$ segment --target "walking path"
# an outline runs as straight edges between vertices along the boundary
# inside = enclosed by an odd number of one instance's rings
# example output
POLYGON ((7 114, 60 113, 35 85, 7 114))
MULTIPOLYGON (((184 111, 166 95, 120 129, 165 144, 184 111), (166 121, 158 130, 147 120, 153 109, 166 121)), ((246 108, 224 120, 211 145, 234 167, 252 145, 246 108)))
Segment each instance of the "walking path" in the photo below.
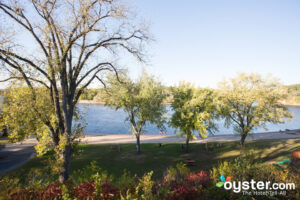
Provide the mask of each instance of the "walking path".
POLYGON ((23 143, 9 144, 8 144, 4 147, 0 149, 0 174, 3 174, 23 164, 36 155, 36 153, 34 147, 36 141, 32 139, 30 139, 23 143))

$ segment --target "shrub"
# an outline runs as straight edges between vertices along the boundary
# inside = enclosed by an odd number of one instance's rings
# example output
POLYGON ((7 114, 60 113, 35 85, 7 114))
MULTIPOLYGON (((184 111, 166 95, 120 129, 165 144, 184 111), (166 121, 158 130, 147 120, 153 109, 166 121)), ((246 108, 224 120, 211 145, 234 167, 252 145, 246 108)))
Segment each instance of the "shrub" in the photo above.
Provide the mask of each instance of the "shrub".
POLYGON ((153 191, 152 191, 154 183, 151 179, 153 172, 154 171, 152 171, 142 176, 144 177, 139 180, 139 183, 136 189, 136 191, 138 195, 140 198, 141 199, 149 200, 153 199, 153 191))
POLYGON ((210 180, 209 174, 206 172, 202 170, 203 171, 201 171, 197 173, 189 173, 191 174, 187 175, 186 180, 188 183, 195 186, 200 185, 207 185, 209 180, 210 180))
POLYGON ((133 175, 133 176, 128 172, 125 170, 124 169, 123 175, 117 180, 116 184, 115 184, 117 188, 120 188, 121 196, 123 193, 123 197, 124 199, 127 195, 127 193, 131 193, 135 192, 135 188, 138 183, 138 179, 136 175, 133 175))
POLYGON ((189 168, 187 168, 185 164, 181 163, 178 163, 175 168, 173 167, 168 168, 166 174, 164 178, 164 181, 170 183, 174 181, 179 182, 183 181, 184 179, 190 172, 189 168))
POLYGON ((93 182, 86 181, 88 182, 79 185, 74 188, 73 192, 75 197, 80 200, 83 200, 91 198, 94 196, 95 188, 95 186, 93 182))
POLYGON ((119 189, 114 187, 109 183, 105 183, 101 186, 101 190, 100 195, 99 194, 101 200, 105 200, 114 199, 119 197, 120 191, 119 189))
MULTIPOLYGON (((174 168, 169 168, 166 175, 163 179, 156 181, 152 180, 152 171, 144 175, 142 178, 138 179, 136 175, 132 176, 125 171, 118 181, 113 182, 106 173, 100 173, 98 169, 93 165, 88 167, 93 169, 97 169, 95 174, 91 175, 89 171, 84 173, 91 179, 79 184, 69 182, 63 185, 54 182, 47 186, 43 186, 36 184, 29 188, 21 188, 17 179, 9 179, 5 178, 0 181, 1 189, 6 190, 1 192, 1 197, 5 197, 9 200, 16 199, 25 200, 37 199, 42 200, 61 199, 65 200, 76 199, 80 200, 87 199, 92 199, 111 200, 115 199, 130 200, 134 199, 155 200, 165 199, 172 200, 178 199, 183 200, 204 199, 230 199, 234 200, 243 199, 251 199, 251 196, 242 196, 231 191, 220 188, 215 185, 219 180, 220 174, 232 176, 238 181, 239 176, 243 180, 249 180, 253 179, 257 181, 286 182, 294 183, 297 187, 300 183, 299 170, 289 167, 285 169, 279 166, 269 165, 263 165, 252 162, 248 157, 242 157, 230 162, 224 162, 215 167, 210 174, 204 171, 189 173, 189 170, 181 163, 174 168), (16 187, 12 190, 10 184, 16 187), (6 182, 6 187, 2 187, 6 182)), ((256 196, 255 199, 297 199, 300 195, 298 190, 288 191, 287 196, 277 196, 273 197, 265 196, 256 196)))
POLYGON ((211 175, 212 179, 216 182, 219 181, 220 175, 229 176, 233 179, 232 180, 242 181, 246 180, 250 180, 251 176, 251 169, 252 169, 258 165, 258 163, 254 161, 254 157, 250 154, 246 154, 246 156, 240 156, 236 158, 231 162, 225 161, 221 163, 216 167, 213 167, 211 171, 211 175))
POLYGON ((179 200, 177 199, 184 200, 188 200, 195 199, 200 196, 200 189, 196 188, 195 186, 191 186, 187 184, 183 183, 181 184, 173 183, 171 186, 171 192, 167 198, 169 200, 179 200))

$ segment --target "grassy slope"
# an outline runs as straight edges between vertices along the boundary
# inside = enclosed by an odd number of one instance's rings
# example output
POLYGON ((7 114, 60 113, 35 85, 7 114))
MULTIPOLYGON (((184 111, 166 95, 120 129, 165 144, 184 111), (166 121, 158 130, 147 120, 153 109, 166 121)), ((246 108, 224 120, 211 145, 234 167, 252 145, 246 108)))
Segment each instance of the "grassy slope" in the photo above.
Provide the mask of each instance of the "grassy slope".
MULTIPOLYGON (((233 159, 240 154, 240 148, 237 142, 224 142, 221 148, 215 148, 207 153, 204 144, 191 144, 190 153, 186 154, 183 151, 180 144, 163 144, 163 146, 159 148, 157 144, 142 144, 142 154, 138 155, 135 152, 135 144, 122 144, 120 152, 111 150, 111 145, 80 145, 81 153, 73 157, 71 164, 71 172, 77 169, 80 169, 90 163, 91 161, 96 160, 101 168, 107 171, 115 177, 121 176, 125 168, 133 174, 141 175, 152 170, 154 171, 154 178, 158 178, 162 176, 165 171, 168 167, 173 166, 177 163, 188 158, 196 160, 196 166, 191 167, 192 172, 203 169, 208 170, 213 166, 217 165, 221 161, 233 159)), ((269 140, 265 141, 258 141, 246 142, 246 145, 243 151, 252 151, 267 164, 274 162, 282 161, 290 157, 290 152, 295 150, 300 151, 300 140, 269 140)), ((43 156, 42 158, 35 158, 24 165, 12 171, 8 174, 21 177, 27 174, 31 168, 38 168, 42 169, 46 165, 43 161, 47 160, 47 156, 43 156)))

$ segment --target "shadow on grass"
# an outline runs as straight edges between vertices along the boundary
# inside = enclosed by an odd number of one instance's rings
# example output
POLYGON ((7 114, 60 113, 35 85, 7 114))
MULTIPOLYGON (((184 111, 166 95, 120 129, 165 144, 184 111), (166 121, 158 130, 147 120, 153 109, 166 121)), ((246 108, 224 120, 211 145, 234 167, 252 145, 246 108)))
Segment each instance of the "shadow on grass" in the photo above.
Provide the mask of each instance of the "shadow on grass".
MULTIPOLYGON (((200 143, 190 143, 190 153, 185 153, 181 147, 181 143, 170 143, 162 144, 161 147, 157 144, 141 144, 142 153, 139 156, 135 151, 135 144, 120 144, 120 151, 113 151, 110 144, 88 145, 80 145, 79 148, 80 153, 73 156, 71 163, 71 174, 76 170, 86 167, 90 162, 95 161, 98 163, 99 167, 115 177, 118 177, 122 175, 124 170, 126 170, 132 174, 136 174, 141 177, 143 174, 152 170, 154 171, 153 178, 158 179, 165 173, 167 168, 177 165, 175 163, 183 162, 187 159, 195 160, 195 166, 190 167, 191 171, 208 170, 224 161, 231 161, 243 152, 254 152, 257 159, 261 159, 265 163, 272 161, 279 161, 289 158, 291 151, 299 150, 300 146, 300 140, 287 140, 283 141, 273 140, 267 140, 265 141, 247 141, 243 149, 240 148, 238 141, 234 142, 213 142, 208 144, 214 147, 207 151, 204 144, 200 143), (221 147, 216 147, 220 145, 221 143, 221 147)), ((47 160, 52 158, 54 152, 50 152, 40 158, 35 158, 24 165, 10 172, 6 175, 13 175, 20 178, 26 178, 26 177, 31 169, 38 169, 47 171, 49 167, 48 168, 47 160)))

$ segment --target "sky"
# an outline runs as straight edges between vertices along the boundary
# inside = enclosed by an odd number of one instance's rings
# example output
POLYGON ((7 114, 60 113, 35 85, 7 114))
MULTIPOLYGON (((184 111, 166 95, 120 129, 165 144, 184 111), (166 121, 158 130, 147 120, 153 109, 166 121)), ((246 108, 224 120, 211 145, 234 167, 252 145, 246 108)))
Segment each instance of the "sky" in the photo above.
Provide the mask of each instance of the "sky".
MULTIPOLYGON (((150 32, 155 41, 150 44, 148 54, 149 61, 145 67, 147 71, 160 77, 164 84, 173 85, 183 80, 191 82, 198 86, 215 88, 218 82, 226 78, 234 77, 238 72, 257 73, 264 75, 271 74, 285 84, 293 84, 300 83, 300 1, 286 0, 204 0, 188 0, 184 1, 174 0, 131 0, 130 2, 137 13, 150 23, 150 32)), ((137 76, 141 70, 141 65, 127 63, 133 76, 137 76)))
MULTIPOLYGON (((184 80, 193 83, 197 86, 215 88, 219 82, 226 78, 234 77, 238 72, 255 73, 266 75, 271 74, 275 77, 280 79, 283 84, 293 84, 300 83, 300 0, 188 0, 184 1, 174 0, 120 0, 126 3, 142 18, 149 24, 151 37, 155 40, 148 45, 147 64, 142 64, 133 59, 124 59, 122 64, 130 70, 132 77, 138 77, 143 67, 150 73, 158 76, 164 85, 175 85, 184 80)), ((32 40, 28 39, 24 40, 24 33, 21 39, 31 44, 32 40)), ((98 87, 100 83, 95 83, 90 87, 98 87)), ((0 88, 5 87, 2 82, 0 88)))

